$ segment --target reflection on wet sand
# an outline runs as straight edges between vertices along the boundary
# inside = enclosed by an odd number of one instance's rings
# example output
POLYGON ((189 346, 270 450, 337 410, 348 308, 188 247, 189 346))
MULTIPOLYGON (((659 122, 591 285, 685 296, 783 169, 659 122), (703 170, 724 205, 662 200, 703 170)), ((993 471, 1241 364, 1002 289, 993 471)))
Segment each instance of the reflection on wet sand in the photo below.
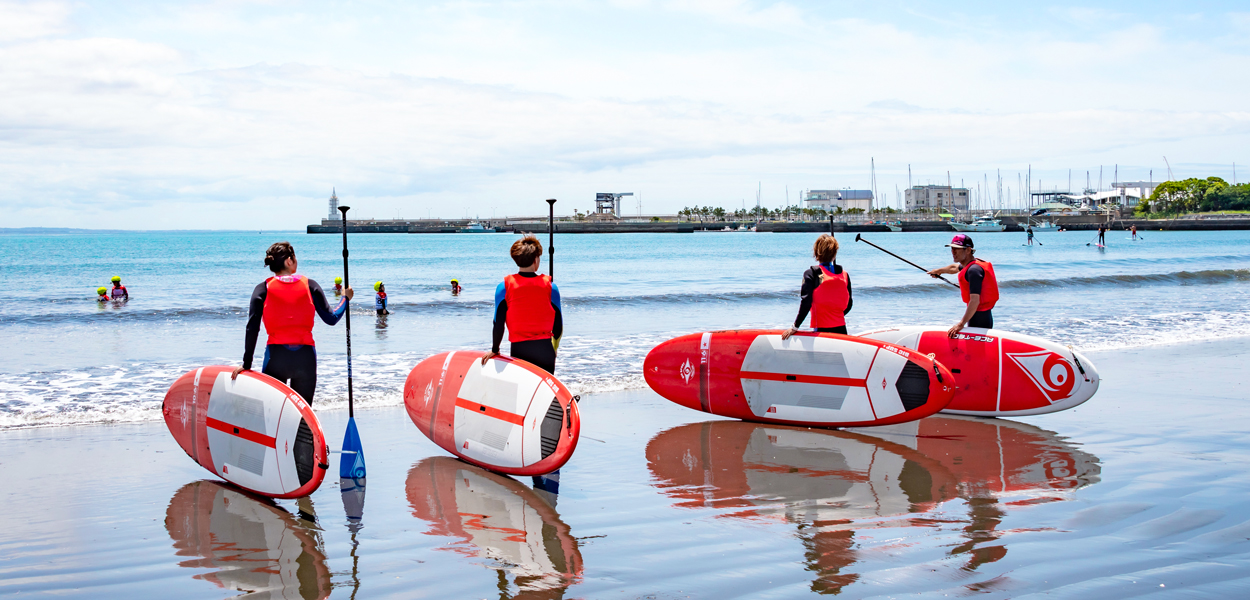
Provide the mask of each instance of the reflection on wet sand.
POLYGON ((997 528, 1009 507, 1067 499, 1068 491, 1099 481, 1098 459, 1062 441, 1055 433, 1010 420, 939 416, 897 426, 837 431, 728 421, 695 423, 663 431, 650 440, 646 450, 649 467, 660 489, 681 507, 722 509, 726 518, 781 520, 797 524, 809 569, 817 574, 811 589, 834 594, 859 578, 850 567, 860 560, 854 548, 856 531, 868 528, 938 526, 949 521, 920 516, 948 500, 964 498, 969 515, 963 534, 966 541, 949 551, 952 556, 966 555, 965 570, 1002 559, 1007 548, 994 542, 1003 534, 997 528), (1004 495, 1020 499, 1003 501, 1004 495), (888 519, 913 514, 912 518, 888 519))
MULTIPOLYGON (((562 598, 566 589, 580 580, 583 570, 582 559, 577 542, 552 505, 540 494, 514 479, 478 468, 449 457, 433 457, 420 460, 409 472, 406 484, 408 500, 415 516, 430 523, 429 534, 453 537, 462 540, 446 548, 466 555, 489 560, 497 571, 501 598, 562 598), (517 593, 509 592, 508 574, 512 574, 517 593)), ((554 497, 554 487, 548 485, 545 493, 554 497)))
MULTIPOLYGON (((270 500, 250 496, 217 482, 204 480, 185 485, 174 494, 167 509, 166 526, 178 556, 194 556, 200 558, 179 562, 180 567, 212 570, 193 577, 211 582, 222 588, 240 591, 257 598, 319 599, 328 597, 331 590, 331 579, 319 534, 313 523, 297 519, 270 500)), ((300 508, 311 513, 311 503, 300 508)))

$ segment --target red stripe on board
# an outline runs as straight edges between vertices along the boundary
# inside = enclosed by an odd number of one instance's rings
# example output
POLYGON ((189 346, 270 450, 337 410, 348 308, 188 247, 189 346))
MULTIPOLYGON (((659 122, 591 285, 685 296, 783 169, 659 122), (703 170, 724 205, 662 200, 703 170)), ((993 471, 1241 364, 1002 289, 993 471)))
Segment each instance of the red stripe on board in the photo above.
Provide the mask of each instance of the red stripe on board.
POLYGON ((206 421, 207 427, 218 430, 231 435, 272 448, 276 449, 276 442, 275 438, 248 429, 236 427, 228 423, 214 419, 210 417, 206 421))
POLYGON ((741 379, 750 379, 771 381, 788 382, 857 387, 867 387, 866 379, 860 379, 793 374, 747 371, 743 371, 739 373, 741 379))
POLYGON ((515 414, 461 398, 456 398, 455 406, 461 408, 480 414, 511 423, 519 426, 523 425, 524 418, 520 415, 515 414))

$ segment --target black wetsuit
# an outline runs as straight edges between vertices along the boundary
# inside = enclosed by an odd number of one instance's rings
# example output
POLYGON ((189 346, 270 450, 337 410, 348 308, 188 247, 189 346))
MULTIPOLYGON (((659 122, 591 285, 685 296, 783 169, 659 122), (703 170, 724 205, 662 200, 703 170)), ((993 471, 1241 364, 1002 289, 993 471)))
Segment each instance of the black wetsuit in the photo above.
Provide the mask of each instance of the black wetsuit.
POLYGON ((1098 229, 1098 243, 1105 246, 1105 236, 1106 228, 1100 225, 1098 229))
MULTIPOLYGON (((804 273, 803 279, 800 291, 801 300, 799 310, 794 323, 795 328, 801 328, 803 322, 807 317, 812 307, 814 290, 821 284, 822 273, 819 266, 813 266, 804 273)), ((848 276, 847 283, 847 305, 843 313, 844 315, 850 312, 853 304, 853 296, 851 283, 848 276)), ((844 335, 848 333, 847 327, 845 325, 831 328, 817 328, 816 331, 821 332, 835 333, 844 335)), ((843 268, 834 262, 832 271, 835 275, 843 273, 843 268)))
MULTIPOLYGON (((562 312, 558 290, 553 282, 552 304, 554 311, 554 321, 552 327, 552 338, 514 342, 510 344, 510 356, 532 363, 550 373, 554 375, 557 352, 553 341, 562 338, 562 312)), ((498 353, 504 336, 508 306, 505 297, 505 284, 501 283, 497 289, 492 344, 492 352, 498 353)), ((523 277, 537 277, 537 273, 523 272, 518 274, 523 277)))
MULTIPOLYGON (((970 294, 980 294, 982 291, 983 282, 985 275, 984 268, 978 264, 974 263, 967 268, 965 275, 965 279, 967 280, 970 294)), ((974 327, 993 328, 993 319, 991 310, 976 311, 967 324, 970 327, 974 327)))
MULTIPOLYGON (((274 344, 266 346, 262 368, 263 373, 287 384, 311 406, 315 390, 317 374, 315 345, 274 344)), ((257 285, 251 297, 245 339, 244 369, 251 369, 254 351, 262 321, 267 289, 267 281, 257 285)), ((308 287, 316 313, 327 324, 333 326, 340 320, 347 307, 346 297, 342 299, 334 309, 330 308, 323 290, 315 281, 308 279, 308 287)))

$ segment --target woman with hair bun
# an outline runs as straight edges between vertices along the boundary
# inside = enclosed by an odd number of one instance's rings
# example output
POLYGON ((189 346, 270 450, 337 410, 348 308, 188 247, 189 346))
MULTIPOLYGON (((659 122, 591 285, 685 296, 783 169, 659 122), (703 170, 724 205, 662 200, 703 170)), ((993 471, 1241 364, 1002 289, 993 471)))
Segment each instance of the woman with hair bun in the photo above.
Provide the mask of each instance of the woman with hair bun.
POLYGON ((251 369, 253 354, 262 322, 268 337, 261 372, 287 384, 311 406, 316 386, 316 354, 312 331, 315 313, 328 325, 334 326, 348 309, 348 302, 355 294, 350 286, 343 289, 343 297, 332 310, 322 289, 315 281, 296 273, 298 265, 292 245, 285 241, 274 244, 267 250, 264 263, 275 274, 255 287, 251 299, 245 337, 245 352, 242 366, 233 370, 232 379, 242 371, 251 369))
POLYGON ((835 262, 839 244, 833 236, 824 234, 817 239, 813 247, 813 254, 818 264, 805 271, 800 292, 801 300, 799 310, 793 325, 783 333, 782 338, 787 339, 801 327, 804 319, 811 313, 810 327, 820 332, 847 334, 845 316, 852 308, 852 290, 849 275, 835 262))

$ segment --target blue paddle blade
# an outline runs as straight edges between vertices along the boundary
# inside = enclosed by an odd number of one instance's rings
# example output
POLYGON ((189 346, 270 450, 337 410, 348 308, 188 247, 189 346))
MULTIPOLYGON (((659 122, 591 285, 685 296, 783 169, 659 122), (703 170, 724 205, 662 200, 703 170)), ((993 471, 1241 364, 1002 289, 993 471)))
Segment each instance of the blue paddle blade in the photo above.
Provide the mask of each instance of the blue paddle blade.
POLYGON ((340 478, 347 478, 362 479, 366 477, 365 461, 361 441, 354 419, 350 417, 344 439, 340 459, 340 478))

